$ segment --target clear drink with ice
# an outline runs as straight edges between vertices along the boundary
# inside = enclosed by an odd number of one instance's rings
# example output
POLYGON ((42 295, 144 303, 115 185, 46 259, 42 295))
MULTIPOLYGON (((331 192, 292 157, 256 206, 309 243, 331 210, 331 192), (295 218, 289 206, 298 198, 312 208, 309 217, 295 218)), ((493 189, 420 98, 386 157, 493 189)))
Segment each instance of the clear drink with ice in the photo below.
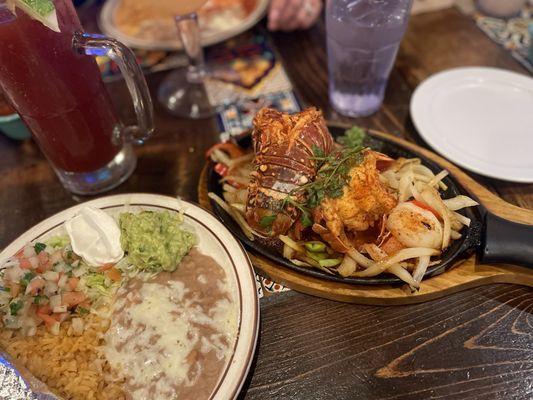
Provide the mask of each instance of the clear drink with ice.
POLYGON ((329 95, 332 106, 341 114, 353 117, 366 116, 376 112, 381 105, 390 72, 407 25, 412 0, 327 0, 326 11, 327 42, 329 77, 329 95))

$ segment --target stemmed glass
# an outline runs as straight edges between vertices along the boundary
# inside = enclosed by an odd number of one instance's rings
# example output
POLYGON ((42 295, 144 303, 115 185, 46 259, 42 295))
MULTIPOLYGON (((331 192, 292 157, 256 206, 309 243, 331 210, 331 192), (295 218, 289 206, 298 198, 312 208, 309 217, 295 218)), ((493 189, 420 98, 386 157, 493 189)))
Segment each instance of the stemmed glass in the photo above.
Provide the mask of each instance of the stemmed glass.
POLYGON ((175 20, 181 42, 189 60, 188 67, 178 69, 167 76, 159 88, 158 93, 158 101, 171 113, 180 117, 196 119, 212 116, 214 111, 208 100, 204 85, 204 80, 206 72, 198 22, 197 11, 207 0, 177 0, 175 20))

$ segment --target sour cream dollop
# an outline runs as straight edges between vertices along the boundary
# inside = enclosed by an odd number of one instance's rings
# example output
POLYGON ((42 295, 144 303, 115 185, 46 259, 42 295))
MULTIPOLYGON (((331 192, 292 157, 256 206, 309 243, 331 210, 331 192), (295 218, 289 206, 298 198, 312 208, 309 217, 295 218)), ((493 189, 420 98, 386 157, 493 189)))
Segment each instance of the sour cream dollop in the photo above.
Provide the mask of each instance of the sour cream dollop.
POLYGON ((73 251, 82 258, 90 265, 95 266, 118 262, 124 255, 120 242, 120 229, 116 221, 109 215, 102 210, 87 206, 82 208, 78 214, 69 220, 65 222, 65 227, 70 238, 73 251))

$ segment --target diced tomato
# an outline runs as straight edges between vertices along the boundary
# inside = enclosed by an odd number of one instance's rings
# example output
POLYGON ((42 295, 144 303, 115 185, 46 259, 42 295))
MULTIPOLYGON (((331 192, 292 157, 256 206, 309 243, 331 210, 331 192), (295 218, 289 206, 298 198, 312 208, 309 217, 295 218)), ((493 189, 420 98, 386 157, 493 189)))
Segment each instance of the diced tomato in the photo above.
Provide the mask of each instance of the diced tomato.
POLYGON ((14 256, 15 258, 20 259, 24 257, 24 248, 21 248, 14 256))
POLYGON ((42 289, 45 285, 45 280, 40 277, 37 277, 31 280, 26 288, 26 294, 36 295, 40 289, 42 289))
POLYGON ((45 324, 47 328, 50 328, 58 322, 55 318, 49 315, 40 313, 36 313, 37 317, 41 319, 45 324))
POLYGON ((19 266, 23 269, 31 269, 32 267, 32 265, 28 258, 20 258, 19 261, 19 266))
POLYGON ((103 272, 110 269, 114 267, 114 264, 110 263, 102 265, 99 269, 99 272, 103 272))
POLYGON ((439 213, 433 208, 427 204, 427 203, 416 200, 411 200, 410 202, 419 207, 428 211, 429 211, 435 215, 438 219, 442 219, 439 213))
POLYGON ((236 158, 244 155, 244 151, 238 146, 233 143, 229 142, 222 142, 224 143, 220 143, 216 144, 207 150, 206 154, 206 158, 210 158, 212 153, 216 149, 221 150, 228 154, 231 158, 236 158))
POLYGON ((391 255, 404 248, 405 248, 405 246, 393 236, 391 235, 381 246, 380 248, 389 255, 391 255))
POLYGON ((49 254, 45 251, 41 251, 37 256, 38 257, 39 265, 40 267, 49 264, 50 260, 50 258, 49 254))
POLYGON ((37 314, 43 314, 48 315, 52 313, 52 309, 51 309, 50 305, 46 304, 48 305, 39 306, 37 310, 37 314))
POLYGON ((217 163, 214 168, 215 172, 219 175, 223 177, 227 175, 228 171, 228 167, 225 165, 221 163, 217 163))
POLYGON ((81 292, 66 292, 62 294, 62 304, 67 306, 69 307, 77 305, 83 302, 86 298, 85 294, 81 292))
POLYGON ((105 275, 110 279, 115 282, 116 282, 120 281, 121 277, 121 274, 119 270, 113 267, 114 268, 108 269, 110 270, 105 271, 105 275))
POLYGON ((78 285, 79 281, 79 278, 75 277, 71 277, 70 279, 69 277, 68 283, 70 290, 74 291, 78 285))

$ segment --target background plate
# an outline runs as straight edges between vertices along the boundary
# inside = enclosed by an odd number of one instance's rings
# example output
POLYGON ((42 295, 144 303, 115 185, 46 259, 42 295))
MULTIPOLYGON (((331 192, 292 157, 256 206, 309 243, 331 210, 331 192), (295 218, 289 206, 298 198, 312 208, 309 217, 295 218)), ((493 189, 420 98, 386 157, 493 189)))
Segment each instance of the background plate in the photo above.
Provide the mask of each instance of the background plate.
POLYGON ((481 68, 474 67, 453 69, 433 75, 417 87, 413 95, 410 107, 412 120, 422 138, 439 153, 461 166, 482 175, 511 181, 529 183, 533 182, 533 158, 531 154, 533 147, 533 79, 523 75, 493 68, 481 68))
MULTIPOLYGON (((114 21, 114 14, 120 0, 108 0, 102 8, 98 21, 99 27, 103 33, 118 40, 132 48, 151 50, 161 50, 166 51, 182 49, 182 43, 177 39, 178 35, 176 30, 176 40, 172 41, 153 41, 134 37, 127 35, 118 29, 114 21)), ((209 30, 201 33, 201 42, 203 46, 209 46, 223 41, 239 34, 251 28, 265 15, 270 0, 257 0, 256 7, 239 25, 229 29, 219 31, 209 30)))

